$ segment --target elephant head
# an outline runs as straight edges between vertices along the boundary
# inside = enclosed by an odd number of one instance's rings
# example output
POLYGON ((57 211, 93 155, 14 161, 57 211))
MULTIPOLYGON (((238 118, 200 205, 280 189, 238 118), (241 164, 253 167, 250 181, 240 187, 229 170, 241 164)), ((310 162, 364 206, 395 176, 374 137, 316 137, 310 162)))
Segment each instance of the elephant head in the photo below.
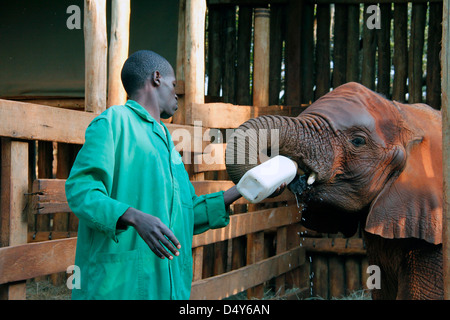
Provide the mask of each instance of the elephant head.
POLYGON ((441 122, 441 113, 424 104, 407 105, 388 100, 358 83, 346 83, 317 100, 297 117, 263 116, 252 119, 242 124, 228 140, 226 155, 227 170, 231 179, 237 183, 245 172, 262 161, 259 157, 262 151, 284 155, 297 162, 299 169, 298 175, 289 186, 290 190, 301 197, 306 205, 303 217, 305 227, 321 232, 342 232, 347 236, 354 234, 360 221, 368 232, 387 238, 418 238, 434 244, 441 243, 443 198, 441 122), (241 153, 246 157, 237 159, 241 153), (265 142, 266 147, 261 145, 261 141, 265 142))

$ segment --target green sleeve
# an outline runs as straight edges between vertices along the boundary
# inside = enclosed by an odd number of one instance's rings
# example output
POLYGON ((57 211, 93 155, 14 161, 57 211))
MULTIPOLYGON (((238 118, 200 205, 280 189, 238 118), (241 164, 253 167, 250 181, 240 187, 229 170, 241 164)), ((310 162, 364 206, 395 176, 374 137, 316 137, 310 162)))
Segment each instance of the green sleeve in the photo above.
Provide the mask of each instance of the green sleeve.
POLYGON ((229 222, 229 214, 226 209, 223 196, 223 191, 218 192, 199 196, 195 195, 195 191, 191 183, 191 192, 193 200, 194 214, 194 234, 199 234, 211 229, 221 228, 227 226, 229 222))
POLYGON ((79 219, 86 223, 90 227, 104 233, 113 240, 117 242, 117 234, 116 225, 118 220, 129 207, 129 206, 110 197, 112 188, 115 160, 115 147, 112 130, 108 120, 100 117, 95 119, 89 126, 86 131, 85 138, 85 142, 78 154, 65 185, 66 194, 68 203, 71 209, 79 219))

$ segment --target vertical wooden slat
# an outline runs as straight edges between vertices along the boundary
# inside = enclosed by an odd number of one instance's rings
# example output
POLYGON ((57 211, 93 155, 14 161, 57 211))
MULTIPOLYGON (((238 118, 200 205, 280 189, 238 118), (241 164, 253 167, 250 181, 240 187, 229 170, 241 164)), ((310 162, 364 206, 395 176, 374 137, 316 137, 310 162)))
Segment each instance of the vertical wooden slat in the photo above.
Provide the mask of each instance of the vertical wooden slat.
POLYGON ((224 58, 223 63, 224 71, 222 83, 223 96, 224 102, 235 104, 236 102, 236 6, 227 6, 221 9, 221 13, 224 17, 223 34, 224 51, 223 49, 224 58))
POLYGON ((129 34, 130 12, 130 0, 111 0, 111 26, 109 52, 108 79, 108 100, 107 107, 114 105, 121 105, 125 103, 127 98, 127 95, 121 81, 121 71, 124 63, 128 56, 129 46, 129 34))
POLYGON ((207 95, 215 99, 220 96, 221 83, 222 79, 223 61, 222 62, 223 50, 223 45, 221 29, 222 20, 221 17, 221 9, 217 6, 213 6, 208 9, 208 88, 207 95))
POLYGON ((426 89, 427 87, 426 96, 426 103, 436 109, 440 109, 441 105, 441 72, 440 57, 442 34, 442 24, 443 6, 441 2, 430 2, 429 17, 429 24, 427 46, 427 66, 426 89))
POLYGON ((378 76, 377 91, 390 99, 390 87, 391 55, 390 44, 391 22, 391 3, 385 3, 380 5, 380 28, 377 32, 378 48, 378 76))
MULTIPOLYGON (((287 247, 286 239, 287 237, 287 227, 282 227, 277 229, 276 240, 276 253, 277 255, 282 253, 282 252, 286 251, 287 247)), ((283 275, 281 275, 275 279, 275 293, 280 296, 284 295, 285 292, 286 276, 284 273, 283 275)))
POLYGON ((401 102, 405 102, 407 74, 408 69, 407 62, 407 44, 408 14, 407 10, 408 8, 408 4, 395 3, 394 8, 394 48, 393 61, 395 73, 394 72, 393 88, 392 99, 401 102))
POLYGON ((255 11, 254 45, 254 60, 253 83, 253 106, 269 106, 269 74, 270 52, 270 10, 266 8, 256 8, 255 11))
MULTIPOLYGON (((369 29, 366 23, 363 23, 363 54, 362 68, 361 83, 370 89, 375 90, 375 64, 376 42, 376 34, 375 29, 369 29)), ((371 13, 367 13, 369 4, 364 4, 364 21, 367 21, 371 13)))
POLYGON ((418 103, 422 102, 423 69, 422 67, 423 63, 424 34, 427 8, 427 3, 413 3, 412 6, 411 29, 411 35, 408 56, 408 60, 409 98, 408 103, 418 103))
POLYGON ((325 94, 330 91, 330 19, 331 17, 329 4, 318 4, 316 11, 317 28, 316 57, 315 61, 316 79, 316 83, 315 100, 316 100, 325 94))
MULTIPOLYGON (((247 235, 247 265, 255 263, 264 259, 264 231, 259 232, 247 235)), ((259 285, 255 287, 247 290, 247 295, 248 299, 253 298, 261 299, 264 294, 264 285, 259 285)))
POLYGON ((239 8, 238 32, 237 53, 237 69, 238 71, 236 77, 236 101, 238 105, 251 105, 252 102, 250 90, 250 52, 252 32, 252 25, 253 7, 240 5, 239 8))
POLYGON ((334 34, 333 64, 333 68, 332 83, 334 88, 338 87, 346 82, 346 64, 347 60, 346 56, 347 52, 347 20, 348 8, 346 4, 335 4, 334 34))
POLYGON ((202 245, 201 247, 197 247, 193 249, 193 281, 196 281, 202 279, 203 267, 203 256, 204 248, 202 245))
POLYGON ((269 90, 269 105, 279 105, 279 97, 281 89, 281 74, 282 60, 283 42, 285 38, 285 5, 272 4, 270 12, 270 60, 269 67, 270 71, 269 90))
POLYGON ((84 26, 85 48, 85 110, 91 112, 99 114, 106 109, 107 99, 106 100, 107 84, 107 44, 106 21, 106 0, 84 0, 84 26))
MULTIPOLYGON (((29 191, 28 142, 14 141, 8 138, 1 138, 1 178, 0 182, 1 188, 0 219, 0 247, 19 245, 27 243, 27 232, 28 228, 27 217, 27 199, 25 194, 29 191)), ((21 300, 26 298, 26 286, 25 281, 13 284, 0 286, 0 299, 21 300)))
MULTIPOLYGON (((176 67, 176 77, 177 83, 185 83, 185 41, 186 43, 185 34, 185 30, 186 0, 179 0, 178 26, 177 52, 176 67)), ((178 95, 178 109, 175 113, 172 118, 172 122, 175 124, 185 124, 186 119, 185 118, 185 92, 178 95)))
POLYGON ((313 271, 312 286, 313 296, 320 297, 324 299, 329 299, 329 278, 328 259, 326 256, 317 254, 311 255, 312 263, 312 273, 313 271))
POLYGON ((312 50, 314 47, 314 3, 305 2, 303 6, 302 17, 302 34, 301 57, 301 67, 302 73, 301 77, 302 81, 302 88, 301 101, 303 104, 307 104, 312 103, 313 99, 314 73, 314 50, 312 50))
POLYGON ((330 298, 342 298, 345 294, 345 280, 344 257, 333 255, 328 257, 329 288, 329 292, 330 298))
POLYGON ((361 274, 360 273, 360 264, 359 260, 361 260, 357 257, 352 257, 350 256, 345 258, 346 287, 347 291, 346 294, 348 294, 355 291, 356 290, 360 289, 361 274))
POLYGON ((360 4, 349 4, 348 7, 348 14, 347 37, 347 48, 346 63, 347 67, 346 74, 346 80, 349 82, 354 81, 359 83, 359 67, 360 63, 359 59, 360 43, 360 4))
POLYGON ((192 119, 185 119, 192 123, 196 116, 191 114, 187 108, 191 108, 192 103, 204 103, 204 78, 205 74, 204 55, 204 40, 205 36, 204 32, 206 9, 206 0, 186 0, 185 31, 185 55, 184 64, 185 86, 185 107, 186 115, 189 113, 192 119))
POLYGON ((443 5, 443 20, 442 25, 443 29, 442 40, 442 52, 441 56, 442 72, 442 94, 443 138, 443 148, 444 188, 444 201, 443 224, 443 258, 444 266, 443 270, 444 276, 444 299, 450 300, 450 102, 449 98, 450 90, 450 0, 444 0, 443 5))
POLYGON ((286 105, 293 106, 299 106, 301 103, 301 86, 302 86, 300 65, 301 49, 301 19, 300 19, 302 11, 303 1, 290 0, 287 5, 287 24, 286 47, 286 81, 285 90, 286 100, 285 98, 286 105))

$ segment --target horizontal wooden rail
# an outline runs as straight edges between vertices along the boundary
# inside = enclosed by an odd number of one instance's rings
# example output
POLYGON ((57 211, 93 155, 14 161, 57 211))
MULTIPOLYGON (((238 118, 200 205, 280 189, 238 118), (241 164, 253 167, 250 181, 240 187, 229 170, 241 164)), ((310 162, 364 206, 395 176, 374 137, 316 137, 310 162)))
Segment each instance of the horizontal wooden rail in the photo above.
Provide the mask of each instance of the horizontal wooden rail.
MULTIPOLYGON (((71 212, 65 194, 65 179, 38 179, 33 182, 32 193, 32 212, 35 214, 45 214, 71 212)), ((215 181, 193 181, 192 183, 196 191, 196 195, 202 195, 229 189, 234 186, 234 182, 217 180, 215 181)), ((264 202, 294 201, 294 196, 290 191, 286 190, 282 194, 274 198, 265 199, 264 202)), ((245 204, 249 202, 243 198, 242 198, 235 202, 235 204, 245 204)))
POLYGON ((244 122, 252 118, 264 115, 274 115, 295 116, 299 115, 306 106, 300 107, 281 106, 277 105, 264 107, 244 106, 222 103, 215 103, 199 104, 193 103, 190 108, 187 108, 186 123, 193 125, 197 122, 200 122, 203 127, 224 129, 231 128, 237 128, 244 122))
POLYGON ((366 255, 366 249, 364 244, 364 240, 360 238, 351 238, 347 239, 343 238, 304 238, 300 240, 300 246, 304 248, 307 252, 316 253, 325 253, 343 255, 366 255))
MULTIPOLYGON (((63 239, 39 242, 15 246, 0 248, 0 284, 28 279, 39 276, 49 274, 65 271, 68 266, 74 263, 76 243, 76 238, 63 239)), ((276 208, 235 215, 231 216, 229 225, 225 228, 213 230, 209 230, 202 234, 194 236, 193 243, 193 247, 210 244, 254 232, 298 222, 299 217, 298 208, 293 206, 276 208)))
POLYGON ((34 243, 20 245, 0 248, 0 284, 19 281, 29 279, 43 275, 51 274, 66 271, 68 266, 73 265, 75 260, 75 251, 77 238, 64 239, 34 243))
POLYGON ((254 264, 231 271, 227 273, 196 281, 192 283, 191 300, 221 299, 238 293, 249 288, 253 287, 296 268, 302 265, 305 260, 305 248, 298 247, 283 253, 258 262, 254 264))
MULTIPOLYGON (((85 137, 85 131, 89 123, 98 115, 88 112, 84 112, 23 102, 0 99, 0 119, 2 119, 2 124, 0 127, 0 136, 28 140, 35 140, 52 141, 76 144, 83 144, 85 137)), ((203 138, 208 137, 207 128, 173 124, 166 124, 174 140, 177 151, 201 153, 210 142, 203 138)))
POLYGON ((234 238, 244 235, 273 228, 289 225, 300 221, 301 215, 297 206, 290 206, 286 207, 281 207, 256 211, 240 214, 230 216, 230 222, 228 226, 224 228, 209 230, 202 234, 194 236, 193 247, 197 247, 234 238))

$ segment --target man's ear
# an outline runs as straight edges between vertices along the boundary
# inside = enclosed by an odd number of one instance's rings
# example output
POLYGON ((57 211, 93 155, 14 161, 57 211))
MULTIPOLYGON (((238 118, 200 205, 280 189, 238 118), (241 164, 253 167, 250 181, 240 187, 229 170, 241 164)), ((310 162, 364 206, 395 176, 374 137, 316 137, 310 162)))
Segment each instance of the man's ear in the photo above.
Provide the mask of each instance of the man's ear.
POLYGON ((154 71, 152 75, 153 84, 156 86, 160 86, 161 82, 161 75, 159 71, 154 71))

